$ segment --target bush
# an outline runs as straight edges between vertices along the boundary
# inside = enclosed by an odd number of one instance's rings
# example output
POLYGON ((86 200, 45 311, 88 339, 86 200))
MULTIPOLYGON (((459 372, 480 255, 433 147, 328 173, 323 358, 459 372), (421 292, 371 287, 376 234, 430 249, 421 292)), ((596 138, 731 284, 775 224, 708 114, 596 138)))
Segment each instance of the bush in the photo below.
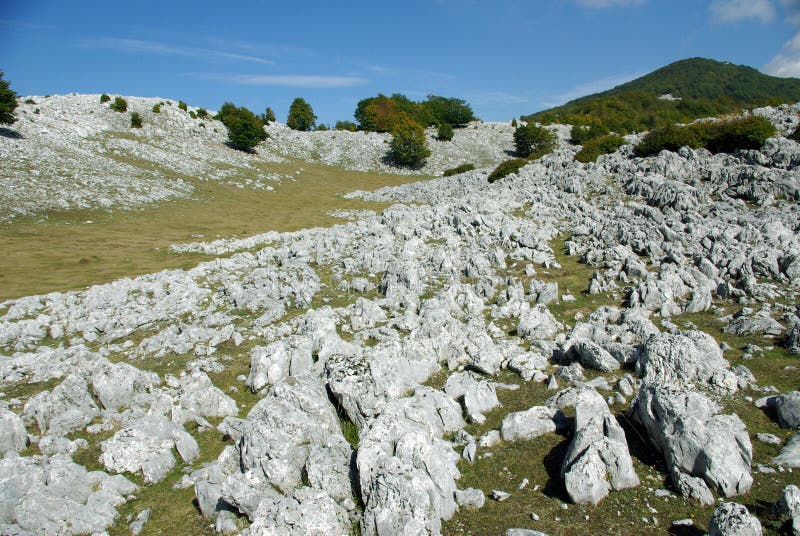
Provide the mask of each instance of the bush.
POLYGON ((475 119, 472 109, 466 102, 461 99, 443 97, 429 94, 426 101, 416 102, 401 94, 394 94, 390 97, 380 94, 375 97, 362 99, 357 105, 354 115, 359 124, 359 128, 364 131, 389 132, 405 118, 409 117, 423 126, 430 126, 442 123, 447 123, 453 127, 462 126, 475 119))
POLYGON ((267 125, 276 121, 276 117, 274 111, 269 107, 267 107, 264 114, 261 115, 261 120, 264 125, 267 125))
POLYGON ((117 96, 114 100, 110 106, 111 109, 117 112, 122 113, 126 112, 128 108, 128 103, 124 98, 117 96))
POLYGON ((776 135, 776 129, 770 121, 760 116, 750 116, 715 122, 699 123, 699 131, 705 148, 714 153, 732 153, 738 150, 760 149, 767 139, 776 135))
POLYGON ((447 177, 467 172, 475 169, 475 165, 468 163, 467 164, 463 164, 455 168, 452 168, 444 171, 443 177, 447 177))
POLYGON ((454 133, 453 127, 448 123, 440 123, 437 128, 437 139, 441 141, 450 141, 453 139, 454 133))
POLYGON ((571 142, 578 145, 583 145, 588 141, 605 135, 609 133, 609 129, 599 122, 594 121, 589 124, 577 124, 572 127, 571 132, 571 142))
POLYGON ((35 100, 31 98, 28 98, 24 100, 25 104, 35 105, 36 104, 35 100))
POLYGON ((596 161, 597 157, 603 154, 608 154, 613 152, 626 143, 624 139, 620 136, 615 134, 608 134, 603 136, 597 137, 589 140, 584 143, 582 148, 575 156, 576 160, 584 163, 596 161))
POLYGON ((102 94, 100 97, 100 103, 102 104, 111 100, 111 97, 107 94, 102 94))
POLYGON ((130 115, 131 124, 131 128, 142 128, 142 118, 140 114, 136 112, 132 112, 130 115))
POLYGON ((160 103, 156 103, 158 104, 153 105, 152 110, 153 113, 160 113, 161 109, 161 107, 160 103))
POLYGON ((514 141, 518 155, 523 158, 535 159, 552 152, 555 147, 556 136, 546 129, 531 123, 517 127, 514 133, 514 141))
POLYGON ((189 111, 189 115, 192 119, 196 119, 197 117, 197 115, 195 111, 189 111))
POLYGON ((40 113, 40 109, 38 108, 36 108, 33 113, 37 115, 41 114, 40 113))
POLYGON ((512 128, 516 128, 515 129, 518 127, 518 123, 515 117, 513 120, 512 118, 511 124, 512 128))
POLYGON ((638 156, 647 156, 656 154, 663 150, 676 151, 685 145, 694 148, 705 148, 714 153, 731 153, 737 150, 758 149, 762 147, 767 138, 775 136, 776 130, 772 123, 760 116, 750 116, 718 121, 707 121, 684 126, 672 126, 656 129, 648 133, 636 147, 634 152, 638 156))
POLYGON ((329 127, 323 123, 321 123, 314 129, 317 131, 328 131, 329 129, 329 127))
POLYGON ((178 108, 184 111, 186 111, 188 110, 188 106, 187 105, 184 101, 180 100, 178 104, 178 108))
POLYGON ((201 119, 205 119, 208 118, 208 111, 203 108, 199 108, 195 113, 196 117, 201 119))
POLYGON ((13 124, 16 120, 14 113, 18 103, 16 93, 8 87, 10 85, 9 81, 3 80, 3 72, 0 70, 0 124, 13 124))
POLYGON ((236 107, 233 103, 227 102, 221 107, 217 118, 221 120, 228 129, 228 145, 234 148, 246 151, 250 151, 254 147, 260 142, 268 138, 268 134, 264 131, 262 121, 251 111, 245 107, 236 107))
POLYGON ((404 118, 392 131, 392 139, 390 143, 390 148, 388 156, 391 161, 398 165, 415 168, 420 167, 431 153, 428 147, 424 129, 422 125, 410 118, 404 118))
POLYGON ((302 98, 298 97, 291 103, 287 119, 287 126, 292 129, 302 131, 308 131, 313 129, 317 118, 313 111, 312 107, 302 98))
POLYGON ((437 123, 446 123, 452 126, 463 126, 475 119, 474 113, 470 106, 464 100, 455 98, 450 98, 434 95, 428 95, 427 100, 421 103, 422 108, 426 110, 437 123))
POLYGON ((530 162, 527 160, 519 158, 505 161, 498 165, 494 171, 489 175, 488 180, 491 183, 503 178, 512 173, 516 173, 524 166, 530 162))
POLYGON ((350 121, 337 121, 335 124, 335 130, 341 130, 353 132, 357 131, 357 126, 354 122, 350 121))

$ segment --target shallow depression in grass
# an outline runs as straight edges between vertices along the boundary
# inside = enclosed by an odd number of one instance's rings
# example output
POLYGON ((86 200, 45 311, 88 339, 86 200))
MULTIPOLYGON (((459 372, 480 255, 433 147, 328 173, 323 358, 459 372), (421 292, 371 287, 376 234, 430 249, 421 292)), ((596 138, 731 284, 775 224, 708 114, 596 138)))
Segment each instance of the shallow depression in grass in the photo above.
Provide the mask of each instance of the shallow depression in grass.
POLYGON ((267 171, 294 177, 275 184, 273 191, 242 188, 217 182, 183 178, 195 187, 193 198, 166 202, 156 206, 130 211, 72 211, 47 214, 46 218, 24 218, 0 226, 0 300, 35 294, 75 289, 170 268, 190 268, 208 256, 169 253, 169 244, 249 236, 273 230, 281 232, 340 223, 344 220, 328 215, 329 211, 340 209, 362 209, 381 210, 388 205, 341 198, 338 194, 358 189, 374 189, 420 179, 384 174, 358 172, 300 162, 278 164, 256 163, 267 171))

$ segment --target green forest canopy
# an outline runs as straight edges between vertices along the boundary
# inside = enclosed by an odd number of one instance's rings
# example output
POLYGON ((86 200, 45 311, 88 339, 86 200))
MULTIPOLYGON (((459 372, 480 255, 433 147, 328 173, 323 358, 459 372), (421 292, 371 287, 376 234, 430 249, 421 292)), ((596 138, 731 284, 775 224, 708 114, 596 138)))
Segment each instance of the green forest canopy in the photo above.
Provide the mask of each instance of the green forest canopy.
POLYGON ((563 105, 523 117, 524 120, 543 123, 588 124, 598 120, 613 132, 623 133, 641 131, 683 122, 689 122, 702 117, 717 116, 755 107, 800 101, 800 80, 793 78, 782 78, 765 75, 750 67, 702 58, 692 58, 673 63, 642 77, 607 91, 576 99, 563 105), (668 93, 681 100, 671 100, 659 98, 668 93))

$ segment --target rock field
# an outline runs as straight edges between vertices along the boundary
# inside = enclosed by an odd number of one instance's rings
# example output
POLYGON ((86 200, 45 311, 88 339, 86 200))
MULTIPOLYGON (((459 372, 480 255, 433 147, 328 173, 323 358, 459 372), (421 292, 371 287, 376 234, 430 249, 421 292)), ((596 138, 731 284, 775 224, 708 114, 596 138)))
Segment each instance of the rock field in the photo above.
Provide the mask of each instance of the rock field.
POLYGON ((433 152, 426 165, 418 170, 399 169, 383 162, 391 138, 389 134, 338 131, 296 132, 278 122, 266 127, 271 139, 259 146, 255 156, 225 147, 227 131, 222 123, 211 118, 192 118, 189 114, 199 108, 179 109, 177 102, 165 99, 126 97, 129 112, 119 113, 100 103, 100 95, 69 95, 31 97, 35 104, 20 103, 13 129, 0 129, 0 158, 3 162, 0 195, 0 223, 21 216, 34 216, 50 210, 88 209, 128 209, 176 198, 191 196, 195 188, 189 178, 221 182, 247 188, 272 189, 275 183, 287 177, 266 171, 258 164, 284 161, 290 159, 339 166, 350 170, 434 175, 467 162, 480 166, 490 166, 508 158, 507 152, 513 149, 513 129, 509 123, 473 123, 464 129, 458 129, 452 143, 434 140, 435 129, 428 129, 429 143, 433 152), (143 118, 143 129, 130 129, 130 112, 138 112, 143 118), (160 113, 153 113, 153 106, 160 103, 160 113))
MULTIPOLYGON (((770 139, 762 150, 718 155, 688 149, 644 159, 633 157, 630 144, 590 165, 575 163, 565 127, 557 127, 561 141, 556 152, 493 184, 485 180, 492 168, 349 196, 396 203, 379 214, 364 212, 338 226, 176 247, 209 254, 209 260, 189 270, 169 270, 77 291, 25 297, 0 304, 0 535, 102 533, 114 524, 142 531, 157 521, 137 503, 150 487, 192 491, 202 514, 218 533, 312 535, 453 533, 444 523, 466 511, 507 499, 519 491, 464 488, 461 473, 503 444, 524 445, 558 433, 569 442, 554 475, 570 508, 589 508, 627 490, 656 486, 667 500, 718 507, 703 519, 675 520, 676 526, 700 523, 712 534, 761 534, 764 520, 744 506, 760 472, 785 473, 800 466, 800 433, 766 436, 730 408, 747 406, 788 432, 800 428, 800 375, 794 366, 770 369, 764 351, 800 353, 800 145, 782 137, 770 139), (746 347, 752 367, 729 364, 730 347, 683 317, 702 314, 732 337, 757 337, 771 348, 746 347), (646 440, 663 467, 663 485, 646 478, 630 445, 630 425, 646 440), (507 411, 497 397, 538 383, 548 396, 518 412, 507 411), (551 279, 568 258, 588 267, 588 277, 574 284, 551 279), (468 431, 499 412, 503 424, 478 437, 468 431), (778 441, 775 459, 755 461, 760 444, 778 441), (225 444, 210 456, 206 445, 213 440, 225 444)), ((221 148, 222 130, 210 119, 205 129, 171 104, 131 138, 104 135, 105 121, 128 122, 91 96, 35 97, 42 114, 31 122, 32 104, 18 126, 25 139, 0 138, 0 153, 8 185, 0 194, 0 211, 7 219, 48 207, 127 207, 191 193, 191 187, 164 174, 225 177, 224 168, 251 169, 250 156, 221 148), (129 176, 124 154, 153 162, 153 170, 129 176)), ((359 169, 379 169, 386 136, 339 132, 297 133, 275 124, 257 159, 301 158, 359 169)), ((473 151, 485 164, 504 159, 512 131, 508 124, 485 124, 457 131, 455 145, 436 149, 424 172, 433 173, 463 162, 473 151)), ((792 485, 770 499, 790 530, 800 531, 800 491, 792 485)), ((800 112, 797 105, 758 110, 784 129, 800 112)), ((149 110, 159 99, 130 99, 132 109, 149 110)), ((506 534, 542 534, 508 525, 506 534)))

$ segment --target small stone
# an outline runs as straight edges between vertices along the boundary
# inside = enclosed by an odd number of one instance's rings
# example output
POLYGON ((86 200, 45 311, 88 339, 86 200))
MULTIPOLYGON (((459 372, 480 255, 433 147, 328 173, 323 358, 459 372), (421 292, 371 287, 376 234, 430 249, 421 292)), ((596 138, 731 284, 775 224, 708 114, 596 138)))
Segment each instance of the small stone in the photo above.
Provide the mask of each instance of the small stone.
POLYGON ((492 490, 492 494, 491 495, 492 499, 497 500, 495 501, 501 502, 506 500, 511 497, 511 494, 501 490, 492 490))

